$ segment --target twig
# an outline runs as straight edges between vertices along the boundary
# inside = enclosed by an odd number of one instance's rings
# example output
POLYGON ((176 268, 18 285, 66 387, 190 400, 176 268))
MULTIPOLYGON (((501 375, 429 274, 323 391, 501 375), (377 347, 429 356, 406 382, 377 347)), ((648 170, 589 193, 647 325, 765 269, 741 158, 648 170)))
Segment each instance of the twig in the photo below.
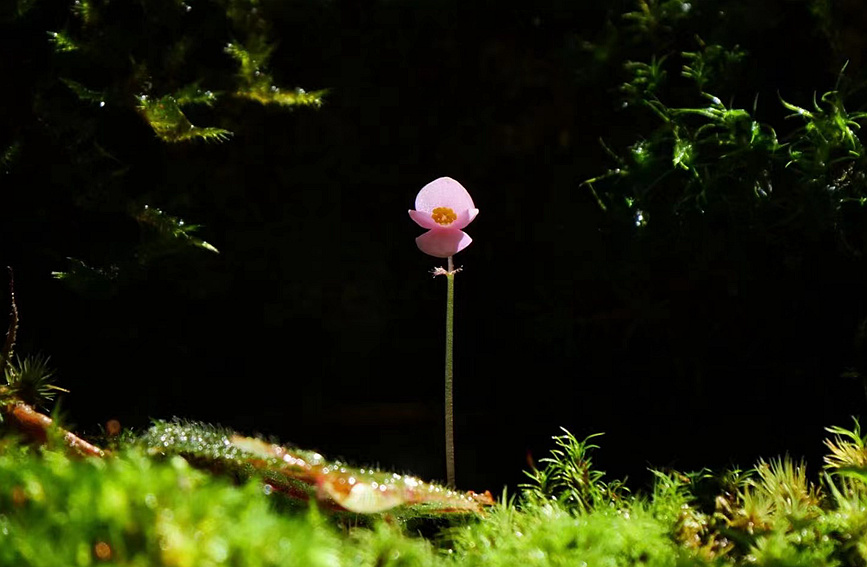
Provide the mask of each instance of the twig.
POLYGON ((9 421, 22 433, 33 441, 40 444, 46 443, 49 437, 55 433, 62 437, 68 448, 73 452, 80 455, 102 457, 106 456, 106 451, 82 439, 73 433, 57 426, 51 418, 39 412, 26 403, 18 401, 7 404, 1 409, 5 419, 9 421))

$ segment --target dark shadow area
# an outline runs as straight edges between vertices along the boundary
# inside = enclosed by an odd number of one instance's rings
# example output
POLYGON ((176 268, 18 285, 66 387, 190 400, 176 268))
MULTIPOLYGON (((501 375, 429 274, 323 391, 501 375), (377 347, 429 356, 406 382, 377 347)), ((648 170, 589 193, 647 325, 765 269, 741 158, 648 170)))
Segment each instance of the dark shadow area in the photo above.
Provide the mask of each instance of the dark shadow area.
MULTIPOLYGON (((455 347, 457 474, 461 488, 513 492, 529 462, 546 456, 561 425, 579 437, 605 431, 595 463, 612 475, 646 483, 648 466, 684 469, 750 467, 759 456, 805 455, 814 473, 820 466, 826 425, 849 426, 867 403, 860 378, 842 376, 863 366, 859 327, 867 315, 865 262, 833 224, 814 221, 810 201, 797 227, 720 214, 678 224, 652 211, 644 231, 615 211, 603 212, 583 181, 616 166, 599 143, 622 149, 657 119, 651 112, 622 106, 623 60, 649 57, 623 35, 611 34, 633 2, 544 2, 515 11, 490 2, 264 2, 276 44, 270 68, 278 85, 328 90, 323 107, 288 109, 227 97, 188 112, 192 123, 215 125, 235 133, 225 143, 162 143, 128 101, 88 107, 54 79, 62 71, 95 88, 112 67, 76 69, 53 53, 44 32, 68 25, 63 3, 40 2, 24 20, 6 20, 0 38, 2 76, 11 78, 0 98, 0 148, 20 143, 20 155, 0 179, 0 262, 14 267, 21 324, 18 351, 48 353, 64 388, 62 414, 81 433, 94 435, 109 418, 140 430, 153 418, 185 417, 270 436, 333 456, 435 478, 445 477, 442 409, 445 283, 428 272, 443 263, 418 251, 413 239, 422 232, 407 215, 421 186, 442 175, 456 178, 469 190, 481 212, 467 230, 475 242, 457 257, 455 347), (129 204, 148 204, 202 226, 197 235, 220 249, 219 255, 191 247, 144 262, 131 252, 143 239, 129 204), (76 288, 50 276, 69 267, 67 257, 120 272, 106 285, 76 288)), ((746 49, 748 59, 727 92, 736 107, 755 108, 759 120, 786 127, 780 96, 809 107, 813 94, 833 89, 845 49, 824 37, 808 2, 762 1, 748 8, 703 8, 675 39, 688 46, 694 35, 746 49)), ((236 70, 218 44, 228 27, 217 2, 192 5, 188 78, 226 92, 236 70)), ((168 28, 148 49, 182 33, 168 28)), ((164 8, 144 1, 143 18, 164 8)), ((851 61, 850 74, 863 78, 860 61, 851 61)))

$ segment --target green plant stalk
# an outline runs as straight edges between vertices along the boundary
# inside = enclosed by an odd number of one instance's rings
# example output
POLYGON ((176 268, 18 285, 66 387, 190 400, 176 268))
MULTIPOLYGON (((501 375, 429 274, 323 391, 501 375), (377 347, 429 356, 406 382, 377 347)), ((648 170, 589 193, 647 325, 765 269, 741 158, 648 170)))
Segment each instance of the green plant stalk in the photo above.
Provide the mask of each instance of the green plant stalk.
POLYGON ((445 383, 445 431, 446 453, 447 485, 455 488, 455 459, 454 436, 453 387, 453 333, 454 311, 454 273, 453 258, 448 256, 447 289, 446 334, 445 383))

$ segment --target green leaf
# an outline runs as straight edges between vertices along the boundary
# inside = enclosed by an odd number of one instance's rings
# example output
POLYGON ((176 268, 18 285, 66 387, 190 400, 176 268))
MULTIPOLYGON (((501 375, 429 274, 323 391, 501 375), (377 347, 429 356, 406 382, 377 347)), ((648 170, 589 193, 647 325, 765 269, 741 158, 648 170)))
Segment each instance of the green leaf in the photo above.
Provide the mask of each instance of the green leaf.
POLYGON ((672 162, 675 167, 679 167, 685 170, 692 170, 692 165, 694 157, 694 146, 691 141, 678 136, 676 135, 674 148, 672 162))
POLYGON ((252 89, 235 91, 237 96, 265 104, 275 104, 283 106, 308 106, 321 107, 323 103, 323 98, 328 90, 320 90, 311 92, 307 92, 303 89, 297 88, 291 91, 283 91, 276 87, 272 86, 267 89, 252 89))
POLYGON ((192 124, 181 109, 177 99, 170 94, 157 99, 151 99, 146 95, 139 95, 138 100, 139 104, 138 109, 140 113, 161 139, 167 142, 181 142, 199 138, 208 141, 225 141, 233 134, 229 131, 224 129, 211 127, 199 127, 192 124))
POLYGON ((172 216, 165 213, 159 209, 145 205, 143 209, 136 217, 140 224, 148 226, 154 229, 160 236, 169 240, 180 241, 196 247, 204 249, 214 253, 219 253, 217 248, 205 241, 193 236, 192 233, 199 229, 201 225, 186 224, 184 220, 172 216))
POLYGON ((68 271, 54 271, 50 273, 54 278, 62 281, 77 291, 83 293, 91 293, 95 291, 102 293, 112 293, 119 274, 119 268, 113 265, 106 269, 93 267, 78 259, 71 257, 67 259, 71 266, 68 271))
POLYGON ((65 78, 60 78, 60 81, 74 92, 78 96, 80 100, 93 103, 100 106, 104 106, 105 93, 90 89, 75 81, 65 78))
POLYGON ((79 47, 75 41, 68 35, 64 32, 58 32, 50 31, 48 32, 49 42, 53 44, 56 52, 63 53, 75 51, 79 49, 79 47))
POLYGON ((216 94, 209 90, 202 90, 198 83, 193 83, 175 91, 174 96, 178 105, 183 106, 191 104, 203 104, 210 107, 216 102, 217 98, 216 94))
POLYGON ((82 22, 86 26, 93 24, 96 19, 96 15, 93 4, 90 0, 76 0, 73 4, 72 11, 82 22))
POLYGON ((0 172, 4 173, 9 173, 13 164, 20 154, 21 146, 20 142, 15 141, 0 155, 0 172))
POLYGON ((264 105, 275 104, 282 106, 309 106, 320 107, 327 90, 320 90, 308 92, 301 88, 290 90, 284 90, 274 85, 272 76, 266 71, 267 62, 275 46, 265 43, 263 38, 257 38, 251 42, 252 46, 245 46, 238 43, 231 43, 226 46, 225 51, 234 58, 239 65, 238 75, 240 86, 235 92, 235 96, 258 102, 264 105))

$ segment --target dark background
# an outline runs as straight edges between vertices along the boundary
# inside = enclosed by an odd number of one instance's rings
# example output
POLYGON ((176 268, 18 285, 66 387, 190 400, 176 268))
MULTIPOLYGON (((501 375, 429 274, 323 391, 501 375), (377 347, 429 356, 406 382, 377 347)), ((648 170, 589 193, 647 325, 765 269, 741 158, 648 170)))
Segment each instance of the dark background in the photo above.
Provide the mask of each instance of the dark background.
MULTIPOLYGON (((120 94, 99 108, 85 106, 56 82, 65 73, 94 86, 131 57, 89 54, 103 66, 71 62, 52 53, 44 32, 67 25, 71 17, 63 2, 39 2, 24 17, 4 19, 0 143, 20 142, 20 155, 0 179, 0 261, 14 267, 21 324, 18 352, 49 354, 63 387, 62 415, 79 432, 95 436, 110 418, 141 431, 152 418, 184 417, 278 438, 331 456, 440 479, 445 475, 442 413, 445 281, 428 273, 443 262, 417 251, 413 239, 423 231, 406 215, 420 187, 439 176, 452 176, 469 189, 481 214, 466 230, 475 240, 456 260, 455 387, 458 485, 466 489, 498 491, 521 482, 529 459, 545 457, 562 425, 580 438, 603 431, 596 465, 637 488, 650 477, 646 467, 750 467, 759 456, 806 456, 813 474, 820 468, 825 426, 850 424, 866 403, 860 380, 841 376, 860 365, 859 324, 867 313, 865 260, 842 245, 833 226, 807 224, 784 235, 716 219, 683 227, 649 225, 643 231, 600 209, 582 181, 613 167, 598 140, 623 148, 656 119, 620 104, 624 60, 650 57, 649 46, 634 39, 621 17, 634 2, 542 2, 515 9, 491 2, 265 2, 278 46, 270 64, 278 84, 330 90, 323 108, 283 109, 224 98, 214 107, 189 111, 192 122, 229 128, 235 135, 223 144, 161 142, 120 94), (197 234, 221 250, 219 256, 191 248, 147 263, 135 261, 141 229, 128 213, 129 202, 151 204, 204 227, 197 234), (119 276, 104 286, 75 287, 52 278, 51 271, 68 269, 67 256, 98 266, 120 265, 119 276)), ((671 35, 688 47, 696 34, 748 50, 749 58, 727 94, 747 109, 759 93, 758 117, 786 131, 778 96, 809 106, 813 92, 832 89, 843 60, 858 77, 862 19, 849 15, 842 45, 829 40, 805 2, 768 0, 741 7, 718 2, 696 7, 696 19, 671 35)), ((129 3, 101 24, 138 35, 140 60, 174 32, 198 38, 188 73, 216 89, 235 72, 221 50, 226 23, 211 15, 221 4, 194 4, 182 31, 161 28, 158 3, 129 3)))

